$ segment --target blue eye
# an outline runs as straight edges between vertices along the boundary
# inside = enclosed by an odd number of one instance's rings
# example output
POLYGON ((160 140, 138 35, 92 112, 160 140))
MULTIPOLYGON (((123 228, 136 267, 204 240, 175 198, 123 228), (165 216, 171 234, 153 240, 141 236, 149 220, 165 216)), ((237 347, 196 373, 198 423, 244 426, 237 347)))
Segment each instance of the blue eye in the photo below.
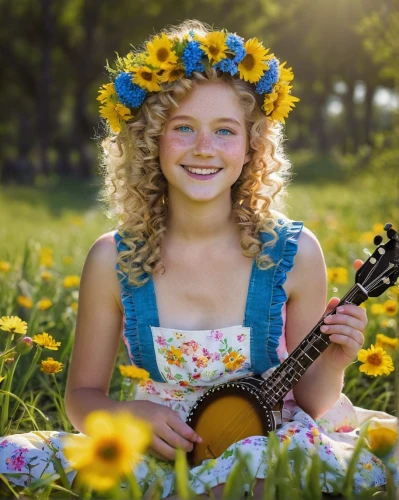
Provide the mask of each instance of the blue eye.
POLYGON ((176 130, 184 132, 191 131, 191 128, 187 126, 180 126, 176 128, 176 130), (186 130, 183 130, 184 129, 186 130))
POLYGON ((230 135, 234 133, 231 130, 227 129, 219 129, 218 132, 221 132, 221 135, 230 135))

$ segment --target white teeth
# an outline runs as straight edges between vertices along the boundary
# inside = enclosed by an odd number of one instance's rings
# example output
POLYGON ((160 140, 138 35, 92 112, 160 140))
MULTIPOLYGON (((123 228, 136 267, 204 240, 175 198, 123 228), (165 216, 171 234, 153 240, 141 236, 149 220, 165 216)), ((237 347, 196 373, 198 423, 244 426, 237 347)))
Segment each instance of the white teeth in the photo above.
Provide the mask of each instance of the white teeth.
POLYGON ((219 169, 211 169, 195 168, 184 166, 183 168, 192 173, 203 175, 207 175, 212 174, 218 172, 219 169))

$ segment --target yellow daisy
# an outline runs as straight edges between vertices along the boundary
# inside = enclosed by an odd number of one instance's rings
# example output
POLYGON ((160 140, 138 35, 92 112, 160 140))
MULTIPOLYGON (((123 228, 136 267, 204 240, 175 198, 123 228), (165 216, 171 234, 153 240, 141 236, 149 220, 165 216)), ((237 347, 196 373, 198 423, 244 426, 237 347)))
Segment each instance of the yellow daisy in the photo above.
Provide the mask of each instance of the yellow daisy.
POLYGON ((226 42, 227 34, 223 32, 211 32, 205 36, 200 38, 200 47, 208 57, 211 64, 215 64, 219 62, 226 57, 226 52, 228 49, 226 42))
POLYGON ((172 66, 171 66, 162 73, 159 78, 162 83, 170 83, 179 79, 185 76, 185 70, 183 65, 179 63, 179 64, 172 66))
POLYGON ((265 71, 269 68, 266 61, 272 58, 272 55, 267 55, 269 49, 265 49, 262 43, 256 38, 252 38, 245 42, 244 47, 246 51, 246 54, 242 61, 238 64, 238 68, 241 79, 254 83, 259 81, 265 71))
POLYGON ((121 129, 121 120, 125 122, 132 118, 130 110, 126 107, 119 103, 114 105, 112 102, 108 102, 99 108, 100 115, 107 120, 110 126, 111 130, 115 133, 119 133, 121 129))
POLYGON ((232 371, 234 371, 240 368, 244 362, 246 358, 246 357, 236 351, 232 351, 232 352, 225 355, 223 359, 223 362, 227 370, 232 371))
POLYGON ((33 301, 28 297, 21 295, 17 297, 17 303, 22 307, 27 309, 31 309, 33 306, 33 301))
POLYGON ((151 92, 156 92, 161 90, 159 83, 159 77, 157 72, 146 66, 142 66, 140 67, 134 68, 132 81, 138 85, 142 88, 147 90, 151 92))
POLYGON ((383 305, 385 314, 389 315, 390 316, 395 316, 398 312, 398 303, 397 301, 393 299, 388 299, 383 305))
POLYGON ((43 348, 46 348, 52 350, 58 350, 58 348, 61 344, 61 342, 56 342, 54 338, 52 336, 45 332, 41 334, 34 335, 34 336, 32 340, 37 344, 43 348))
POLYGON ((370 310, 373 315, 379 315, 384 314, 385 310, 384 306, 382 304, 378 303, 371 305, 370 310))
POLYGON ((292 87, 286 84, 282 84, 278 83, 273 87, 273 91, 265 96, 263 108, 268 116, 274 121, 280 121, 284 123, 291 109, 295 107, 294 103, 299 101, 299 98, 295 97, 290 94, 290 90, 292 87))
POLYGON ((38 301, 37 306, 38 309, 42 311, 48 310, 51 306, 52 308, 53 303, 50 299, 46 298, 42 298, 42 299, 38 301))
POLYGON ((149 372, 144 369, 137 367, 133 365, 119 365, 120 372, 123 377, 125 377, 142 381, 146 381, 149 380, 149 372))
POLYGON ((329 283, 334 284, 347 284, 348 282, 348 271, 346 268, 342 267, 335 267, 333 268, 328 268, 327 271, 328 279, 329 283))
POLYGON ((0 328, 1 330, 9 332, 13 334, 16 333, 25 335, 27 330, 27 323, 16 316, 2 316, 0 319, 0 328))
POLYGON ((5 261, 0 261, 0 272, 6 273, 10 270, 11 266, 9 262, 5 261))
POLYGON ((387 375, 394 370, 392 359, 381 347, 376 347, 372 344, 369 349, 361 349, 358 354, 358 360, 364 364, 360 365, 359 370, 364 373, 371 376, 387 375))
POLYGON ((173 51, 171 42, 164 32, 161 36, 156 36, 148 43, 146 47, 148 55, 146 62, 149 65, 155 68, 160 68, 166 70, 171 65, 175 65, 178 59, 176 53, 173 51))
POLYGON ((391 452, 397 442, 398 438, 398 433, 396 429, 385 427, 377 422, 373 422, 369 427, 367 433, 367 438, 369 446, 372 452, 379 457, 382 457, 386 455, 391 452))
POLYGON ((70 276, 66 276, 63 281, 63 287, 65 288, 69 288, 78 287, 80 283, 80 277, 76 275, 68 275, 70 276))
POLYGON ((152 436, 150 425, 146 422, 135 419, 130 413, 122 412, 111 414, 104 411, 95 411, 87 416, 84 423, 85 435, 76 435, 70 434, 64 437, 65 453, 66 458, 72 462, 74 468, 78 470, 77 481, 97 491, 105 491, 120 483, 121 476, 130 474, 133 468, 141 459, 151 442, 152 436))
POLYGON ((383 334, 379 333, 376 337, 376 347, 380 347, 384 349, 394 349, 397 347, 398 343, 398 339, 389 337, 383 334))
POLYGON ((40 370, 48 374, 53 374, 61 372, 63 367, 63 363, 56 361, 51 357, 50 357, 46 360, 42 360, 41 362, 41 366, 40 370))

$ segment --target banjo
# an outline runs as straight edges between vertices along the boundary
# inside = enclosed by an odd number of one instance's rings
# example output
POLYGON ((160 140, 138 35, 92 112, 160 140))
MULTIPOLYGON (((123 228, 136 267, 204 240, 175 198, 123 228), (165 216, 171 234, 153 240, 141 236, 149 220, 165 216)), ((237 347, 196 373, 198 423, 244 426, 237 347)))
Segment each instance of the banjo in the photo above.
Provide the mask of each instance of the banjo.
MULTIPOLYGON (((324 324, 324 316, 285 361, 281 364, 268 376, 252 375, 214 386, 196 401, 186 421, 202 439, 202 443, 194 443, 193 450, 186 456, 191 465, 196 466, 206 459, 218 458, 231 444, 251 436, 265 436, 282 426, 283 397, 289 392, 315 360, 330 344, 329 336, 322 333, 319 328, 324 324)), ((377 247, 374 252, 356 272, 355 284, 329 314, 335 314, 338 307, 345 303, 360 304, 370 297, 379 297, 387 288, 394 285, 399 275, 399 235, 388 222, 383 229, 387 232, 388 241, 382 245, 383 238, 378 234, 374 239, 374 243, 377 247)))

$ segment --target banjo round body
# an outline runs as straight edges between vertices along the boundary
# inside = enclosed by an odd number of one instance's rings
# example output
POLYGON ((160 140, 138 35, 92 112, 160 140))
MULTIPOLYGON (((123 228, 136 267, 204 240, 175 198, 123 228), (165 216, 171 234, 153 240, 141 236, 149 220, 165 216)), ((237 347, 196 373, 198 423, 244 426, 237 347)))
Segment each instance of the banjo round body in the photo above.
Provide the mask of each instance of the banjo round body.
POLYGON ((281 419, 282 403, 278 403, 278 407, 271 408, 260 386, 264 379, 260 377, 252 376, 215 386, 210 389, 200 398, 196 402, 187 418, 186 423, 191 426, 202 439, 202 443, 194 443, 194 448, 187 456, 190 464, 194 466, 199 465, 203 460, 219 457, 231 444, 252 436, 266 436, 281 425, 281 419))

